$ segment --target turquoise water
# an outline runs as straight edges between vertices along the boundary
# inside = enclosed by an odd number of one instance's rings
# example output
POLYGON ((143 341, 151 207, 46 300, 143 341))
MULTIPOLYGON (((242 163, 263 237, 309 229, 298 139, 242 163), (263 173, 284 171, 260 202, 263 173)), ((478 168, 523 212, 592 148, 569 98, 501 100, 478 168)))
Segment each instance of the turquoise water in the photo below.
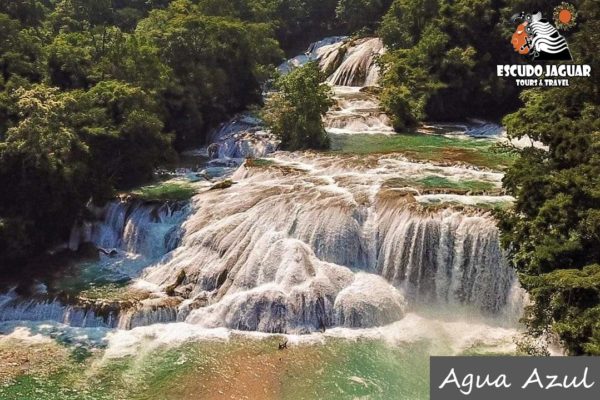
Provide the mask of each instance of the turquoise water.
POLYGON ((209 399, 232 398, 269 399, 351 399, 356 398, 379 399, 428 399, 429 355, 476 354, 513 354, 514 330, 470 321, 451 322, 410 314, 404 320, 387 327, 368 330, 335 329, 330 332, 303 336, 288 336, 232 332, 224 329, 208 330, 185 324, 158 325, 126 331, 114 331, 99 328, 77 329, 54 324, 4 325, 0 328, 6 335, 0 337, 0 387, 0 399, 209 399), (279 345, 287 341, 287 349, 279 350, 279 345), (17 360, 17 365, 10 365, 9 360, 17 360))

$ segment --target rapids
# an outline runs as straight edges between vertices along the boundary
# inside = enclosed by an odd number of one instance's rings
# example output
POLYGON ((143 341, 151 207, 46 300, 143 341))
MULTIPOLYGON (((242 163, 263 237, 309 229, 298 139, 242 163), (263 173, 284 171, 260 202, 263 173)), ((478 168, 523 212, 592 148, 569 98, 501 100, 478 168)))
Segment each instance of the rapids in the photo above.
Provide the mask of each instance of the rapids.
POLYGON ((334 134, 383 133, 390 134, 394 131, 386 114, 382 111, 377 96, 367 88, 378 85, 380 70, 376 59, 386 51, 380 38, 372 38, 350 39, 346 37, 330 37, 311 45, 304 55, 300 55, 282 64, 279 68, 280 73, 286 74, 292 70, 309 62, 317 62, 324 73, 328 76, 327 82, 332 88, 336 104, 324 118, 324 123, 328 132, 334 134))
POLYGON ((333 89, 335 105, 327 114, 324 118, 324 124, 328 133, 333 134, 363 134, 367 133, 371 134, 375 133, 392 134, 394 133, 389 117, 383 111, 380 106, 377 96, 360 87, 354 87, 334 86, 333 89))
POLYGON ((211 144, 207 149, 208 156, 212 159, 232 159, 240 162, 247 157, 254 158, 258 158, 263 157, 275 151, 280 142, 264 129, 260 120, 246 113, 235 117, 214 131, 211 136, 211 144))
POLYGON ((151 259, 155 259, 171 251, 177 247, 182 234, 180 227, 181 223, 185 220, 191 210, 187 204, 181 203, 146 203, 138 201, 113 201, 98 211, 98 221, 92 224, 88 236, 74 231, 72 235, 71 246, 74 238, 83 236, 83 241, 94 243, 97 247, 105 249, 115 249, 130 253, 138 254, 151 259))
MULTIPOLYGON (((504 196, 473 196, 451 193, 424 193, 405 182, 435 176, 452 181, 471 180, 482 181, 500 189, 502 173, 461 166, 449 166, 412 162, 399 155, 371 155, 362 157, 276 152, 261 163, 245 162, 231 177, 234 185, 224 190, 206 190, 194 199, 194 212, 184 225, 185 234, 181 245, 169 258, 146 270, 138 284, 155 288, 156 293, 171 293, 170 299, 177 303, 175 319, 209 328, 225 327, 233 329, 269 332, 309 332, 339 326, 364 328, 389 324, 402 318, 407 310, 425 304, 444 306, 470 306, 485 314, 500 315, 514 321, 519 315, 521 298, 514 274, 505 261, 494 220, 488 212, 475 209, 465 211, 441 206, 447 198, 458 204, 493 204, 512 200, 504 196)), ((330 134, 394 133, 386 115, 382 112, 375 92, 365 87, 377 84, 379 73, 377 57, 385 51, 379 38, 352 39, 334 36, 313 44, 307 52, 281 65, 279 69, 283 74, 309 61, 318 62, 335 94, 336 104, 323 120, 330 134)), ((277 146, 255 119, 242 115, 217 131, 212 158, 239 159, 245 157, 264 157, 277 146)))
POLYGON ((351 143, 350 152, 366 143, 369 153, 277 151, 278 141, 254 114, 242 113, 213 131, 209 146, 184 153, 185 161, 176 171, 158 171, 160 175, 186 180, 198 193, 188 202, 147 202, 124 197, 89 210, 89 219, 74 226, 68 242, 59 249, 93 253, 45 277, 26 277, 0 295, 0 397, 81 399, 214 397, 237 398, 317 398, 428 398, 429 355, 514 354, 525 296, 501 249, 498 230, 491 209, 510 205, 513 199, 502 192, 503 173, 482 163, 467 164, 480 149, 472 141, 508 140, 502 127, 481 121, 424 125, 419 133, 397 137, 377 98, 378 58, 384 50, 379 38, 328 37, 310 46, 307 52, 279 66, 282 74, 313 60, 319 63, 334 94, 335 104, 323 119, 333 144, 351 143), (452 147, 442 147, 425 135, 452 136, 452 147), (12 361, 25 360, 19 370, 12 361))

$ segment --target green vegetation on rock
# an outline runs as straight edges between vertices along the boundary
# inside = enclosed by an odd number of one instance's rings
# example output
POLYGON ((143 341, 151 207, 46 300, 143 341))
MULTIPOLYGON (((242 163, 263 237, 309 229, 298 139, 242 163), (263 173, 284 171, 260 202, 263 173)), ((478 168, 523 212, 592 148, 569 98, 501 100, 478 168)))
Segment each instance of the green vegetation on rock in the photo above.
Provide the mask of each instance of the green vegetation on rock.
POLYGON ((275 161, 268 159, 253 159, 251 158, 246 160, 246 166, 252 168, 262 168, 271 166, 275 164, 275 161))
POLYGON ((192 185, 186 182, 174 181, 168 181, 152 185, 143 187, 126 193, 126 195, 138 199, 145 201, 183 201, 188 200, 197 193, 197 189, 192 185))
POLYGON ((430 176, 416 181, 426 187, 433 188, 444 188, 460 190, 464 190, 476 192, 483 192, 488 191, 494 189, 494 184, 487 182, 472 180, 468 180, 452 181, 444 177, 434 176, 430 176))

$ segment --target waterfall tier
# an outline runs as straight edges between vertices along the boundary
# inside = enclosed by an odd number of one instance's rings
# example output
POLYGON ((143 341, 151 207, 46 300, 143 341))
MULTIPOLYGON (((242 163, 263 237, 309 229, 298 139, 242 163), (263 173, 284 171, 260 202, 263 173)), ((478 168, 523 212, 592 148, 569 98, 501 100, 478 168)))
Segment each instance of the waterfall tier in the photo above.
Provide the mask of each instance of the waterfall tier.
MULTIPOLYGON (((179 309, 178 319, 209 327, 223 327, 271 332, 303 332, 335 326, 365 327, 382 325, 400 319, 404 313, 404 304, 439 304, 472 305, 488 313, 500 313, 511 306, 515 275, 506 263, 499 245, 497 228, 491 216, 481 211, 428 210, 421 207, 413 196, 384 185, 390 178, 410 172, 427 174, 428 164, 417 164, 392 156, 371 156, 372 160, 309 154, 275 153, 273 165, 265 167, 243 166, 231 177, 237 184, 225 190, 204 192, 195 199, 195 212, 185 224, 186 233, 181 245, 168 260, 148 269, 142 278, 184 299, 179 309)), ((456 167, 450 172, 490 179, 500 179, 496 174, 456 167)))
POLYGON ((91 243, 100 249, 97 260, 86 261, 79 272, 51 284, 49 289, 44 285, 44 290, 24 298, 13 291, 0 296, 0 321, 22 320, 27 321, 55 321, 77 327, 129 328, 141 325, 175 320, 177 313, 172 301, 165 301, 148 298, 148 294, 136 296, 132 299, 118 300, 89 299, 77 293, 84 287, 99 286, 110 284, 120 285, 138 276, 143 269, 177 247, 183 234, 181 226, 191 211, 190 204, 183 202, 150 203, 139 201, 127 201, 115 200, 100 208, 91 210, 97 217, 97 221, 82 223, 73 228, 69 245, 74 251, 83 243, 91 243))
POLYGON ((75 251, 81 242, 90 242, 107 252, 114 250, 141 255, 149 259, 155 259, 167 253, 177 247, 182 234, 180 227, 191 211, 188 204, 181 202, 151 203, 140 201, 126 201, 116 200, 108 203, 105 207, 95 210, 98 220, 94 222, 89 222, 78 225, 72 230, 69 247, 75 251))
POLYGON ((385 49, 381 38, 362 38, 360 39, 352 40, 342 45, 332 45, 321 49, 322 53, 320 60, 320 64, 325 71, 334 71, 327 81, 334 86, 352 86, 357 87, 374 86, 378 84, 380 73, 377 63, 377 57, 384 53, 385 49), (338 61, 340 65, 336 65, 338 61))
POLYGON ((265 130, 260 120, 247 114, 240 114, 221 126, 212 133, 211 138, 212 143, 208 148, 208 156, 212 159, 234 159, 255 158, 263 157, 275 151, 279 143, 274 136, 265 130))
POLYGON ((393 134, 394 130, 391 125, 391 121, 387 115, 382 109, 378 98, 376 94, 371 93, 363 88, 335 86, 333 88, 335 105, 327 114, 323 119, 326 130, 332 134, 371 134, 376 133, 393 134))
MULTIPOLYGON (((25 301, 13 293, 0 297, 0 320, 53 320, 76 326, 97 326, 126 329, 150 324, 183 321, 209 328, 221 327, 251 331, 301 333, 336 327, 366 328, 386 325, 404 318, 407 309, 423 305, 473 307, 486 314, 518 317, 522 295, 513 272, 508 266, 501 250, 495 222, 489 212, 426 206, 450 195, 454 203, 468 205, 511 200, 500 196, 469 196, 459 193, 422 193, 410 184, 432 178, 456 182, 463 180, 486 182, 499 191, 503 174, 466 167, 412 162, 397 154, 352 156, 275 152, 278 144, 255 117, 242 113, 215 131, 206 152, 213 161, 239 166, 247 158, 259 158, 274 153, 266 163, 245 163, 231 176, 232 185, 216 186, 197 195, 192 205, 114 201, 96 212, 99 222, 83 224, 73 230, 69 247, 76 248, 81 242, 92 242, 104 251, 102 258, 122 257, 128 262, 110 263, 110 268, 131 278, 139 275, 141 268, 153 263, 132 288, 145 294, 134 301, 69 303, 46 295, 25 301)), ((294 58, 279 68, 283 73, 308 61, 317 61, 334 89, 336 104, 323 119, 330 134, 394 133, 387 116, 382 112, 376 93, 379 74, 376 58, 385 51, 379 38, 350 39, 336 36, 311 45, 305 55, 294 58)), ((485 125, 471 136, 494 136, 496 126, 485 125)))
POLYGON ((288 73, 293 69, 301 66, 309 62, 318 62, 320 67, 328 76, 327 82, 334 86, 351 86, 356 87, 377 86, 380 73, 377 59, 385 50, 382 40, 378 38, 368 38, 352 39, 345 37, 331 37, 312 44, 305 53, 285 62, 278 68, 281 73, 288 73))

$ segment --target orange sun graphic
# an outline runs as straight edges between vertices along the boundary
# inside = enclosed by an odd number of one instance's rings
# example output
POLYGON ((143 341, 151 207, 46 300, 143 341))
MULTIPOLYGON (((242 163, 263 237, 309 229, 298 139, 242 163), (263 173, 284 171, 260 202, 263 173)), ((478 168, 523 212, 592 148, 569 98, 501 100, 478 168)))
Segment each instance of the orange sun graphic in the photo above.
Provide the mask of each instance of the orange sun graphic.
POLYGON ((563 2, 554 9, 554 21, 557 28, 563 30, 568 30, 575 26, 576 22, 577 14, 575 9, 573 5, 565 2, 563 2))
POLYGON ((559 12, 559 21, 564 24, 566 24, 570 23, 572 19, 572 15, 570 11, 566 9, 564 9, 559 12))

